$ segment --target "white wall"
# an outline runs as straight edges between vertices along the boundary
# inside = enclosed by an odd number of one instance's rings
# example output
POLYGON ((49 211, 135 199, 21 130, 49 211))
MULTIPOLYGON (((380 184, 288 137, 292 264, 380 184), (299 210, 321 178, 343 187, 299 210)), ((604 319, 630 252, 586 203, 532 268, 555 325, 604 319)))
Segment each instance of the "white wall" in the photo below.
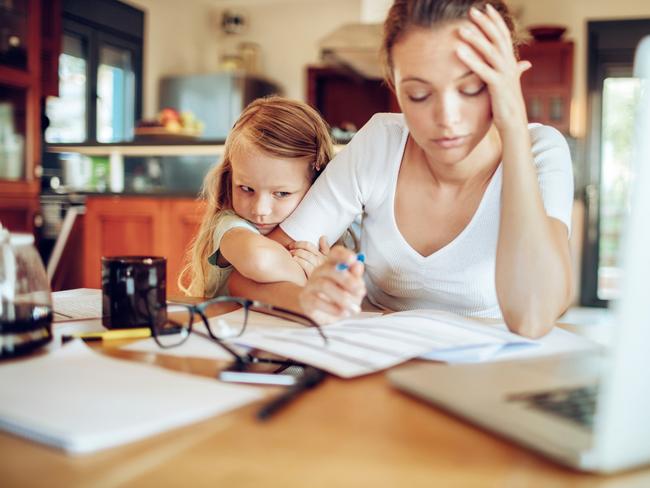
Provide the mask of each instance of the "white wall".
POLYGON ((521 15, 520 22, 523 27, 536 24, 560 24, 568 27, 568 31, 565 37, 575 42, 574 61, 574 98, 572 106, 571 129, 571 134, 578 138, 585 135, 587 122, 586 63, 587 38, 586 29, 587 21, 592 20, 635 18, 650 18, 650 0, 511 0, 511 5, 516 9, 521 8, 521 15))
POLYGON ((232 8, 247 15, 249 25, 247 31, 242 35, 224 36, 220 39, 219 48, 221 53, 235 53, 237 44, 243 41, 259 43, 261 47, 261 65, 263 74, 283 87, 286 96, 304 100, 306 95, 306 65, 317 63, 319 59, 318 41, 342 24, 360 21, 360 0, 268 0, 228 1, 218 0, 213 3, 220 9, 232 8))
MULTIPOLYGON (((125 0, 133 5, 146 11, 144 77, 144 116, 151 117, 158 109, 158 82, 161 77, 174 74, 202 73, 218 69, 219 57, 227 53, 235 53, 238 42, 251 41, 261 44, 262 74, 282 85, 287 96, 300 99, 305 99, 305 65, 318 62, 318 41, 341 24, 360 21, 381 22, 392 0, 125 0), (232 36, 222 35, 216 21, 227 7, 247 14, 250 29, 244 34, 232 36)), ((577 137, 585 136, 586 123, 586 21, 591 20, 650 17, 650 0, 510 0, 513 9, 520 14, 520 23, 523 27, 535 24, 553 23, 569 26, 567 37, 575 41, 574 84, 574 100, 572 108, 572 134, 577 137)))
POLYGON ((393 0, 361 0, 361 21, 368 23, 382 23, 384 20, 389 9, 393 2, 393 0))
POLYGON ((127 0, 128 3, 145 11, 145 36, 143 92, 144 96, 143 117, 148 118, 153 117, 158 109, 158 86, 160 78, 168 75, 200 73, 216 70, 218 65, 218 48, 216 32, 210 14, 212 7, 204 2, 196 1, 162 0, 127 0))
MULTIPOLYGON (((144 96, 143 117, 153 117, 158 109, 158 88, 160 78, 169 75, 203 73, 218 70, 221 55, 237 52, 237 44, 243 41, 260 43, 262 74, 282 86, 287 96, 305 100, 305 65, 318 62, 317 41, 343 23, 360 21, 361 0, 122 0, 145 11, 144 96), (245 13, 249 25, 247 31, 240 35, 227 36, 222 33, 218 25, 221 14, 227 7, 245 13)), ((363 0, 384 2, 388 0, 363 0)))

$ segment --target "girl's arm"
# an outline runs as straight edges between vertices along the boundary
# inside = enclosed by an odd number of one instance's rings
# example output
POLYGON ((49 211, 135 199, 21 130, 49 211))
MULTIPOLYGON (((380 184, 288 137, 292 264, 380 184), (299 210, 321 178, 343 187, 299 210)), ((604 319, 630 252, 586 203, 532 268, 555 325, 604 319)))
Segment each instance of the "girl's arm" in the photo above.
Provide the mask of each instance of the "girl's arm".
POLYGON ((493 119, 502 141, 503 179, 500 224, 496 263, 496 290, 501 310, 508 327, 514 332, 530 337, 539 337, 550 331, 557 319, 569 306, 571 287, 570 260, 567 228, 562 222, 546 215, 532 158, 530 137, 520 81, 520 74, 531 66, 528 62, 517 62, 513 54, 510 34, 503 20, 489 4, 485 15, 472 8, 473 29, 458 31, 467 44, 457 50, 460 59, 488 85, 492 103, 493 119))
POLYGON ((306 275, 299 263, 294 260, 288 250, 279 243, 273 240, 243 228, 233 228, 224 234, 220 243, 220 254, 242 275, 251 280, 261 283, 266 283, 286 281, 301 285, 306 284, 306 275))
POLYGON ((329 254, 326 262, 315 269, 305 286, 286 282, 262 284, 251 281, 237 272, 233 272, 229 280, 229 294, 237 296, 243 296, 277 306, 283 307, 309 316, 316 321, 322 324, 329 323, 349 316, 360 311, 360 304, 366 292, 363 276, 364 268, 363 264, 357 261, 356 256, 353 252, 340 246, 336 246, 329 254), (340 271, 335 268, 339 263, 345 263, 349 265, 349 270, 340 271))

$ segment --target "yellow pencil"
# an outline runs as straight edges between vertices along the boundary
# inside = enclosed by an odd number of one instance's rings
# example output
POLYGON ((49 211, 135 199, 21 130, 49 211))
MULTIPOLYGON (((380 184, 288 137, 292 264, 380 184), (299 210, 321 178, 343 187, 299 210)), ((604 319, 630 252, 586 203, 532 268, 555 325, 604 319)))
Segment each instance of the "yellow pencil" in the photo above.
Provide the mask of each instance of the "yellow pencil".
POLYGON ((70 340, 79 338, 85 341, 117 340, 144 338, 151 337, 151 330, 148 328, 132 328, 130 329, 117 329, 104 331, 79 333, 69 335, 65 335, 61 338, 64 342, 70 340))

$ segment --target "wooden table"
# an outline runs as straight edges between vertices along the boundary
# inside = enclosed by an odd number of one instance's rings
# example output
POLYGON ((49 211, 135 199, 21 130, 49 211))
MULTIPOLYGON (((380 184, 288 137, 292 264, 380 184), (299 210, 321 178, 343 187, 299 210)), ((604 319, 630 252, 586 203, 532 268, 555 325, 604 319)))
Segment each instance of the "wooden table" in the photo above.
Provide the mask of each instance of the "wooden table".
MULTIPOLYGON (((612 476, 600 476, 578 473, 557 465, 534 453, 484 431, 391 388, 383 372, 352 380, 343 380, 331 377, 315 390, 306 393, 266 423, 260 423, 254 418, 260 403, 249 405, 233 412, 124 446, 81 457, 70 457, 61 452, 0 432, 0 486, 56 486, 75 487, 152 486, 271 487, 390 486, 565 487, 650 487, 650 468, 612 476)), ((219 366, 217 362, 105 349, 106 353, 195 374, 214 377, 219 366)))

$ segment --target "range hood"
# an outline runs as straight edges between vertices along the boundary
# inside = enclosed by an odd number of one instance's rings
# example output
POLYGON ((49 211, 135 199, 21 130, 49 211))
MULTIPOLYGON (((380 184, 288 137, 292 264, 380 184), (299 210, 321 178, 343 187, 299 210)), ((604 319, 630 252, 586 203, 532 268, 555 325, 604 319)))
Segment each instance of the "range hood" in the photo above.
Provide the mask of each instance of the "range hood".
POLYGON ((346 68, 365 78, 383 78, 383 73, 379 53, 382 41, 383 25, 379 23, 355 23, 343 25, 322 39, 319 43, 321 58, 325 63, 346 68))

